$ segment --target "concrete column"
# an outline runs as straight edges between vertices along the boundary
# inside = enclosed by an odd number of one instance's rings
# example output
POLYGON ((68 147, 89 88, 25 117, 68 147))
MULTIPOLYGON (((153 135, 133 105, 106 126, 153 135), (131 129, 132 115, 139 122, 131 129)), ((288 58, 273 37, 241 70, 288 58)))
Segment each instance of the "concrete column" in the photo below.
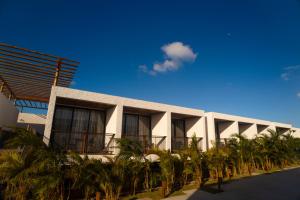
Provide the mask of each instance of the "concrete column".
POLYGON ((106 113, 106 133, 109 134, 115 134, 115 138, 121 138, 122 134, 122 126, 123 110, 123 106, 121 105, 117 105, 113 107, 108 109, 106 113))
POLYGON ((161 137, 165 136, 166 138, 163 145, 163 149, 168 150, 172 149, 171 148, 171 113, 169 112, 165 112, 161 113, 153 114, 151 117, 151 123, 152 135, 153 137, 157 136, 161 136, 161 137))
POLYGON ((212 113, 208 113, 208 115, 207 113, 205 117, 206 119, 206 144, 207 148, 211 148, 215 142, 216 138, 215 131, 215 126, 214 119, 212 113))
POLYGON ((194 136, 194 135, 198 138, 202 138, 201 143, 200 145, 203 150, 206 150, 205 133, 205 117, 194 117, 190 118, 187 118, 185 121, 186 132, 186 136, 190 138, 194 136))
POLYGON ((49 145, 51 136, 51 132, 52 128, 54 114, 55 110, 56 100, 56 88, 53 86, 52 88, 50 97, 48 107, 47 116, 45 126, 44 134, 44 138, 43 140, 45 144, 49 145))
POLYGON ((219 124, 220 138, 222 139, 226 138, 225 139, 229 138, 234 134, 238 134, 239 132, 239 128, 238 121, 226 121, 224 122, 223 122, 219 124))
POLYGON ((264 125, 260 125, 256 124, 256 129, 258 134, 265 133, 267 133, 267 131, 269 127, 270 126, 264 125))
POLYGON ((276 131, 276 126, 274 125, 269 125, 267 129, 265 132, 268 133, 268 131, 267 130, 272 129, 270 130, 276 131))
POLYGON ((258 133, 256 124, 251 124, 253 125, 250 125, 247 129, 243 131, 243 135, 247 137, 249 139, 253 139, 257 134, 258 133))
POLYGON ((111 140, 113 139, 113 137, 116 139, 120 139, 122 136, 122 131, 123 111, 123 106, 121 105, 117 105, 113 107, 108 109, 106 112, 106 129, 105 144, 106 148, 108 146, 110 150, 111 150, 116 154, 118 153, 118 149, 117 148, 113 148, 111 147, 116 146, 115 140, 111 140))

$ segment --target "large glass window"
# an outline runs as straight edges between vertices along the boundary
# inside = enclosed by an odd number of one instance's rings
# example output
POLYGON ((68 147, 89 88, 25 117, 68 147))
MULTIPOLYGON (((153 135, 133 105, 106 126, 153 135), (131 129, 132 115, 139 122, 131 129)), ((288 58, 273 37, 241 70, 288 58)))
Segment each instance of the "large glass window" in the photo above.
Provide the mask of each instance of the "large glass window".
POLYGON ((151 144, 151 131, 150 118, 149 116, 145 116, 133 114, 124 114, 123 119, 123 136, 126 138, 139 141, 143 146, 145 148, 149 147, 151 144))
POLYGON ((105 112, 96 110, 92 110, 86 109, 57 106, 56 108, 53 125, 53 137, 54 143, 66 149, 82 153, 99 153, 104 148, 105 132, 105 112))
POLYGON ((176 150, 184 148, 186 139, 185 128, 185 120, 175 119, 173 119, 172 122, 171 130, 172 132, 172 149, 176 150))

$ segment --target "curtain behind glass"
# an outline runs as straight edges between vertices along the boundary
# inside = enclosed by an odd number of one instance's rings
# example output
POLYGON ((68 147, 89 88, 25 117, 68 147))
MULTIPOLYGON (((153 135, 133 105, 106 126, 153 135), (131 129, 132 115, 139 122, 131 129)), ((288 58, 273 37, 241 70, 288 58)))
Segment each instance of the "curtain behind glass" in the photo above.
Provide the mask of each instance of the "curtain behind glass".
POLYGON ((54 145, 57 144, 60 146, 64 147, 66 148, 68 144, 69 132, 70 134, 71 127, 71 123, 73 110, 72 108, 64 107, 56 107, 55 114, 53 122, 53 139, 55 143, 54 145))
POLYGON ((151 131, 150 122, 150 118, 146 116, 139 116, 139 139, 143 145, 144 146, 149 146, 151 143, 151 133, 150 129, 151 131))
POLYGON ((104 141, 105 143, 105 115, 103 112, 99 111, 92 110, 90 114, 89 128, 88 143, 88 147, 87 151, 90 152, 100 152, 105 146, 104 141))
POLYGON ((70 149, 75 151, 84 152, 85 150, 85 143, 87 139, 88 129, 89 114, 89 110, 76 108, 74 110, 72 126, 71 130, 71 134, 69 143, 69 147, 70 149))
POLYGON ((184 124, 184 120, 176 120, 175 123, 176 124, 175 128, 176 130, 175 129, 176 136, 174 137, 183 138, 185 135, 184 124))
POLYGON ((124 118, 124 124, 123 129, 125 136, 133 136, 137 137, 138 135, 138 116, 134 115, 125 114, 124 116, 125 120, 124 118))
POLYGON ((180 149, 184 147, 185 143, 185 122, 184 120, 180 120, 176 119, 177 120, 172 120, 172 148, 175 149, 180 149))

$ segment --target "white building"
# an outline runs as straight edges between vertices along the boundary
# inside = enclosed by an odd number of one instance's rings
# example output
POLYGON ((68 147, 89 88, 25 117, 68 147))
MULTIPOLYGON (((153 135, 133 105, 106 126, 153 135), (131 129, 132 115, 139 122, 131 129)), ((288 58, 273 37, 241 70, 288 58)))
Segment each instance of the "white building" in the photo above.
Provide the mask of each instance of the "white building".
POLYGON ((296 137, 300 137, 300 129, 294 127, 290 124, 286 124, 212 112, 205 112, 200 109, 194 109, 115 96, 72 89, 69 88, 79 62, 6 44, 0 42, 0 47, 11 54, 0 52, 0 100, 0 129, 6 129, 10 127, 19 126, 29 128, 39 134, 43 134, 45 143, 57 145, 61 148, 91 155, 116 154, 115 138, 127 138, 140 141, 144 149, 152 147, 174 151, 185 147, 195 134, 200 149, 206 150, 211 147, 216 140, 225 140, 233 134, 239 133, 251 138, 270 129, 285 133, 291 132, 296 137), (47 116, 25 113, 21 112, 23 107, 38 109, 47 109, 47 116))
POLYGON ((274 130, 284 133, 292 132, 296 136, 300 136, 299 129, 291 127, 292 125, 250 118, 211 112, 205 112, 201 110, 139 100, 90 92, 60 87, 53 86, 50 98, 44 136, 47 138, 45 142, 52 140, 68 149, 91 154, 113 153, 117 150, 114 147, 114 139, 123 137, 140 141, 145 148, 155 146, 161 149, 177 150, 184 147, 190 140, 194 134, 198 139, 199 145, 203 150, 212 147, 213 143, 218 139, 222 140, 228 138, 233 134, 238 133, 243 134, 249 138, 253 138, 260 133, 267 133, 268 128, 274 130))
POLYGON ((49 104, 44 136, 52 139, 61 146, 65 146, 70 149, 80 151, 87 153, 98 153, 115 151, 113 141, 116 138, 120 138, 124 137, 139 140, 146 149, 153 145, 161 149, 167 149, 174 150, 183 148, 190 138, 195 134, 199 141, 199 147, 205 148, 205 120, 204 111, 200 110, 151 102, 96 93, 53 86, 51 94, 49 104))

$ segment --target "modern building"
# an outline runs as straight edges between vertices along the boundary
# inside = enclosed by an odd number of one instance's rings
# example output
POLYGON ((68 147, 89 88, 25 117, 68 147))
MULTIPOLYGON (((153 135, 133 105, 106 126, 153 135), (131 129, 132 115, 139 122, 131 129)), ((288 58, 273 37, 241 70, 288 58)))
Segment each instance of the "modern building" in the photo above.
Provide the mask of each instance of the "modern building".
POLYGON ((219 141, 223 141, 229 138, 233 134, 242 134, 248 138, 254 138, 257 134, 266 133, 268 129, 274 130, 281 133, 285 134, 293 131, 296 132, 296 129, 292 129, 292 125, 262 120, 244 117, 238 116, 219 113, 213 112, 208 112, 205 114, 207 122, 206 127, 207 125, 207 140, 208 148, 212 147, 213 143, 217 140, 219 141))
POLYGON ((175 150, 183 148, 189 141, 194 134, 197 138, 199 143, 199 147, 205 149, 205 116, 204 111, 196 109, 187 108, 133 99, 96 93, 53 86, 50 98, 44 136, 66 149, 89 154, 112 153, 116 151, 114 141, 117 138, 128 138, 134 140, 140 141, 145 150, 154 146, 161 149, 166 149, 175 150))
POLYGON ((152 147, 174 151, 181 149, 188 145, 194 135, 197 139, 198 147, 205 151, 217 141, 223 142, 233 134, 243 134, 250 139, 261 133, 266 133, 269 128, 285 134, 290 132, 296 137, 300 137, 300 129, 287 124, 212 112, 205 112, 200 109, 195 109, 128 98, 72 89, 68 88, 73 78, 78 63, 67 59, 9 45, 0 43, 0 129, 5 129, 16 126, 25 127, 43 136, 45 143, 55 145, 62 149, 75 151, 84 154, 92 155, 115 154, 118 150, 115 143, 117 138, 126 138, 140 142, 145 151, 152 147), (24 107, 47 110, 47 115, 40 115, 22 112, 24 107))

